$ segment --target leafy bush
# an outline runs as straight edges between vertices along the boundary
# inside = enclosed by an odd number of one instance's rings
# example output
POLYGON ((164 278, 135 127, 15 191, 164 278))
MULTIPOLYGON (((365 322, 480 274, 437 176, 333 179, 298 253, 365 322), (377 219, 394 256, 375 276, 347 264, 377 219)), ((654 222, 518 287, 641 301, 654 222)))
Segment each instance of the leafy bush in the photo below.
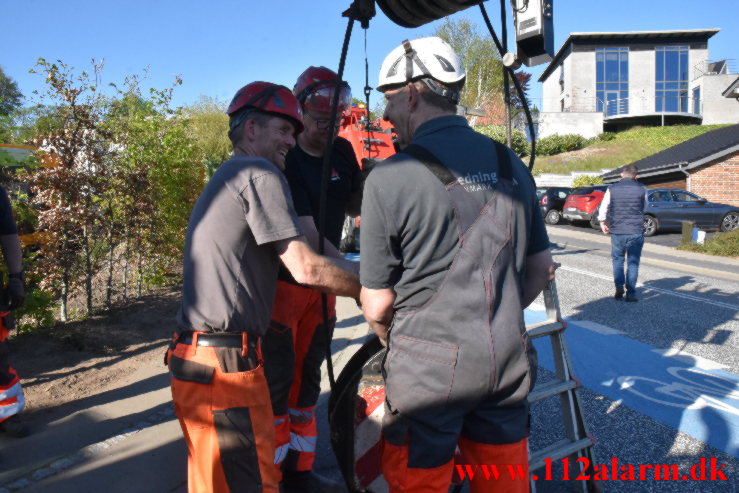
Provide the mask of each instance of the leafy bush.
POLYGON ((611 141, 615 139, 616 139, 616 133, 612 132, 604 132, 599 135, 598 134, 597 140, 602 141, 611 141))
POLYGON ((54 320, 53 312, 56 305, 54 296, 50 293, 42 290, 34 286, 27 292, 23 306, 15 312, 16 321, 19 332, 32 332, 44 327, 47 327, 53 324, 54 320))
MULTIPOLYGON (((480 133, 487 136, 500 143, 506 144, 506 128, 502 125, 486 125, 484 126, 477 126, 473 128, 480 133)), ((530 145, 527 141, 525 135, 519 129, 512 129, 512 142, 511 147, 515 153, 521 156, 528 155, 530 152, 530 145)))
POLYGON ((697 243, 687 242, 683 242, 677 249, 713 255, 731 257, 739 257, 739 229, 725 233, 717 233, 711 238, 706 240, 705 244, 701 245, 697 243))
POLYGON ((567 134, 565 135, 554 135, 542 138, 537 141, 537 155, 552 155, 564 152, 577 150, 583 148, 588 144, 588 140, 581 136, 576 134, 567 134))
POLYGON ((603 180, 600 176, 594 175, 584 175, 578 176, 573 180, 573 187, 582 187, 591 185, 604 184, 603 180))

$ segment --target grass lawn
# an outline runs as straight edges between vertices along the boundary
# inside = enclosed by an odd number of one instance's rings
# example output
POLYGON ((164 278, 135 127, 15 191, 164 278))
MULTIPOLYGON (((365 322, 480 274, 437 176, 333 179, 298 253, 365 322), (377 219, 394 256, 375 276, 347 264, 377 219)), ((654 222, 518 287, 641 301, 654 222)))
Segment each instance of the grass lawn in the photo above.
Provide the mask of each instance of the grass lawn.
POLYGON ((537 156, 534 168, 534 174, 549 173, 569 173, 573 171, 593 171, 599 173, 602 168, 616 168, 633 162, 725 125, 678 125, 662 127, 636 127, 626 131, 617 133, 607 133, 598 138, 593 139, 588 146, 577 151, 566 152, 551 156, 537 156))

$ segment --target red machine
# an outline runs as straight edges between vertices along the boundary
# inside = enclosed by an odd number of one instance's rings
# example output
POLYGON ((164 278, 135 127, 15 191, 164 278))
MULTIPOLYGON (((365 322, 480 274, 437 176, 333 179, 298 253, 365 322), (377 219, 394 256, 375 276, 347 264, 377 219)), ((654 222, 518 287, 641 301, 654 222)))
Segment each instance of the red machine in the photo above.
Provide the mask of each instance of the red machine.
MULTIPOLYGON (((396 150, 393 138, 391 125, 380 118, 370 121, 368 117, 368 113, 364 105, 355 103, 352 107, 346 110, 342 116, 342 120, 338 134, 350 142, 357 157, 359 166, 365 179, 373 167, 383 160, 395 154, 396 150)), ((358 215, 356 218, 347 217, 342 234, 340 249, 345 252, 354 252, 358 250, 359 244, 359 233, 360 219, 358 215)))

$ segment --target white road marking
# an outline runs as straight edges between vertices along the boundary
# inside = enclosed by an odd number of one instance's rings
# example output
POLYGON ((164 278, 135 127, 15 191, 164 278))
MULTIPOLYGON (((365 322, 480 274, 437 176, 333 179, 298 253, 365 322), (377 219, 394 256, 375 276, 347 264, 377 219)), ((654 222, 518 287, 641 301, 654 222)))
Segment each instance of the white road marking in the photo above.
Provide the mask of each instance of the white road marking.
POLYGON ((599 334, 608 336, 613 335, 620 335, 624 334, 624 332, 601 324, 594 322, 586 320, 573 320, 572 323, 597 333, 599 334))

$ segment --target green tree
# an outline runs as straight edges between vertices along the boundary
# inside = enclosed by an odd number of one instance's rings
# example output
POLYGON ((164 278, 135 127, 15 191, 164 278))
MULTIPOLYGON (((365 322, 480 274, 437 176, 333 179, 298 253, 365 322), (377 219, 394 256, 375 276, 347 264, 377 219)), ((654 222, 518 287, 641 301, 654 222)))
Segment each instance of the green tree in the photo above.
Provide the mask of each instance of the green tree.
POLYGON ((18 88, 17 84, 13 79, 6 75, 2 67, 0 65, 0 117, 8 117, 17 109, 21 107, 23 96, 18 88))
POLYGON ((144 284, 151 282, 160 283, 167 272, 181 260, 185 231, 190 211, 206 180, 208 170, 201 159, 208 154, 202 149, 211 149, 204 146, 199 150, 192 136, 188 134, 189 122, 179 110, 171 108, 172 90, 182 82, 177 78, 172 87, 164 90, 151 89, 147 97, 141 93, 138 76, 126 79, 126 90, 120 92, 120 98, 114 105, 107 123, 116 149, 116 177, 110 201, 113 208, 111 216, 116 217, 123 235, 124 293, 126 297, 129 266, 133 261, 138 272, 137 293, 141 294, 144 284))
POLYGON ((63 113, 54 107, 38 104, 30 106, 19 108, 12 114, 12 126, 8 127, 8 136, 6 140, 8 143, 21 145, 35 140, 38 135, 48 135, 62 130, 64 126, 64 121, 60 119, 63 113))
POLYGON ((436 28, 434 35, 440 37, 450 44, 459 57, 466 72, 466 81, 460 104, 472 108, 484 108, 493 102, 496 96, 502 92, 503 83, 502 70, 502 63, 492 40, 487 36, 481 35, 474 24, 466 19, 453 20, 448 17, 436 28))
POLYGON ((0 143, 12 141, 13 121, 12 115, 17 109, 21 107, 23 96, 19 90, 16 83, 13 79, 6 75, 2 67, 0 65, 0 143))
POLYGON ((43 96, 53 102, 54 114, 52 120, 63 124, 37 136, 34 145, 59 156, 58 166, 52 168, 40 167, 32 173, 29 181, 35 193, 33 200, 41 210, 39 214, 39 227, 45 231, 45 241, 40 244, 41 254, 34 270, 41 287, 57 296, 60 302, 60 319, 65 322, 68 318, 68 300, 73 289, 81 284, 85 288, 87 313, 92 312, 93 300, 92 280, 100 258, 100 240, 97 234, 102 218, 96 202, 107 175, 104 158, 106 152, 105 135, 100 125, 108 103, 97 89, 102 64, 93 64, 93 71, 76 73, 73 68, 60 61, 52 64, 41 57, 37 64, 38 70, 45 78, 47 85, 43 96))
POLYGON ((229 119, 225 112, 227 108, 227 103, 205 96, 200 96, 199 101, 182 109, 182 117, 186 124, 186 134, 193 142, 195 159, 202 164, 207 171, 209 177, 219 165, 230 157, 232 153, 232 145, 228 137, 229 119))

